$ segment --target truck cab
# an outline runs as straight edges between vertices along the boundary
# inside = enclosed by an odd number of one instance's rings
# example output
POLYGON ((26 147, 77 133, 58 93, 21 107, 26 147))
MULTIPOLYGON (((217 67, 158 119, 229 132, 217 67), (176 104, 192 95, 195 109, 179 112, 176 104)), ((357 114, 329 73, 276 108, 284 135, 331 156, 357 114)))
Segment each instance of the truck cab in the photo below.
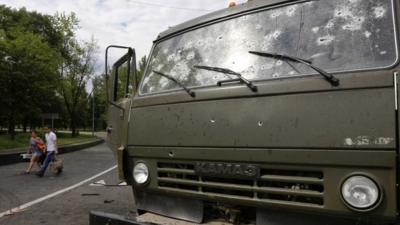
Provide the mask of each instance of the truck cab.
POLYGON ((109 117, 108 142, 118 159, 120 177, 132 185, 135 201, 139 212, 152 212, 179 219, 201 223, 209 206, 222 206, 235 209, 250 208, 256 215, 257 224, 313 224, 360 224, 395 224, 398 219, 398 69, 398 36, 399 0, 329 0, 309 1, 253 0, 246 3, 208 14, 173 27, 161 33, 154 42, 142 81, 136 80, 134 48, 127 48, 127 53, 114 64, 112 73, 109 77, 109 117), (127 69, 124 76, 120 76, 123 63, 127 69))

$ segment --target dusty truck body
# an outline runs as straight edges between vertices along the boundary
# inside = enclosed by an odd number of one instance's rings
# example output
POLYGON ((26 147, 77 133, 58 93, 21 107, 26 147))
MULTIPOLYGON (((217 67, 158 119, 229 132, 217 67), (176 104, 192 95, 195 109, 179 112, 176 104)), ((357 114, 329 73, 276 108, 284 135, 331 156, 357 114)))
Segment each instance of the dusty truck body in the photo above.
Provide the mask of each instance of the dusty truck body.
POLYGON ((118 157, 120 177, 132 185, 137 208, 141 212, 147 211, 189 221, 202 222, 206 206, 215 205, 236 208, 246 207, 255 210, 258 224, 310 224, 347 222, 351 224, 368 223, 376 224, 396 223, 398 216, 398 140, 397 80, 398 60, 397 32, 399 0, 330 0, 310 1, 254 0, 240 5, 212 13, 171 28, 159 35, 153 46, 142 81, 136 81, 133 48, 114 65, 114 72, 110 77, 109 144, 118 157), (118 69, 124 62, 131 66, 131 76, 118 76, 118 69))

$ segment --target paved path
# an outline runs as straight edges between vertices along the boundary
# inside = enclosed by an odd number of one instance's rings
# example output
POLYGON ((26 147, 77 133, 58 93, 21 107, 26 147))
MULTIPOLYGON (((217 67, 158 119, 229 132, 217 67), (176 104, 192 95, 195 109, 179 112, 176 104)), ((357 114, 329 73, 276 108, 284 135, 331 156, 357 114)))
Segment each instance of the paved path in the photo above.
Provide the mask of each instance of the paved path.
POLYGON ((32 174, 28 175, 22 173, 27 168, 27 163, 21 163, 0 167, 0 225, 6 225, 10 224, 17 225, 40 224, 81 225, 88 224, 88 214, 90 210, 97 210, 120 214, 129 216, 133 216, 133 200, 130 186, 92 186, 88 184, 96 181, 103 180, 108 184, 118 184, 116 169, 111 169, 115 164, 115 160, 111 152, 105 144, 97 146, 76 152, 65 154, 61 156, 64 161, 64 171, 61 175, 57 175, 47 172, 43 178, 39 178, 32 174), (1 216, 2 213, 12 208, 33 202, 33 205, 19 212, 6 216, 1 216), (107 170, 111 170, 91 181, 71 190, 67 189, 107 170), (60 191, 67 190, 67 191, 41 202, 34 204, 41 198, 60 191))

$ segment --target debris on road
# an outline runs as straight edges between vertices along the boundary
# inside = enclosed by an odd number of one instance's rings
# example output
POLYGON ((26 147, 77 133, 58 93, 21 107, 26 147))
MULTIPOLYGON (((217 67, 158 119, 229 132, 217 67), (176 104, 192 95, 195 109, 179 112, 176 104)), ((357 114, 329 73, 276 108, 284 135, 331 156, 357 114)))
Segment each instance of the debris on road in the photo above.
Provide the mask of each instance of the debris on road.
POLYGON ((94 182, 88 185, 91 186, 105 186, 106 184, 107 183, 103 180, 99 180, 99 181, 94 182))
POLYGON ((82 193, 81 196, 98 196, 101 194, 97 193, 82 193))
POLYGON ((98 186, 111 187, 126 186, 127 186, 127 183, 123 181, 117 184, 105 184, 107 183, 103 180, 99 180, 99 181, 94 182, 88 185, 91 186, 98 186))

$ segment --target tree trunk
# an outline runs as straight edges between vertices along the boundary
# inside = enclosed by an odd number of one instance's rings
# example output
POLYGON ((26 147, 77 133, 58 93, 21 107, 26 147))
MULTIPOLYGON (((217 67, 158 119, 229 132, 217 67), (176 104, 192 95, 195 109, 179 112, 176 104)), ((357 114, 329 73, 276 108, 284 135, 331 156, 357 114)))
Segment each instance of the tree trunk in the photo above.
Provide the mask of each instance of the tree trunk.
POLYGON ((22 123, 23 129, 23 133, 26 133, 27 131, 28 118, 27 120, 26 116, 23 121, 23 125, 22 123))
POLYGON ((75 118, 71 118, 70 124, 70 128, 72 133, 72 137, 78 136, 77 135, 76 126, 75 118))
POLYGON ((9 117, 8 132, 8 133, 13 141, 14 139, 15 141, 15 123, 14 118, 15 117, 11 116, 9 117))

